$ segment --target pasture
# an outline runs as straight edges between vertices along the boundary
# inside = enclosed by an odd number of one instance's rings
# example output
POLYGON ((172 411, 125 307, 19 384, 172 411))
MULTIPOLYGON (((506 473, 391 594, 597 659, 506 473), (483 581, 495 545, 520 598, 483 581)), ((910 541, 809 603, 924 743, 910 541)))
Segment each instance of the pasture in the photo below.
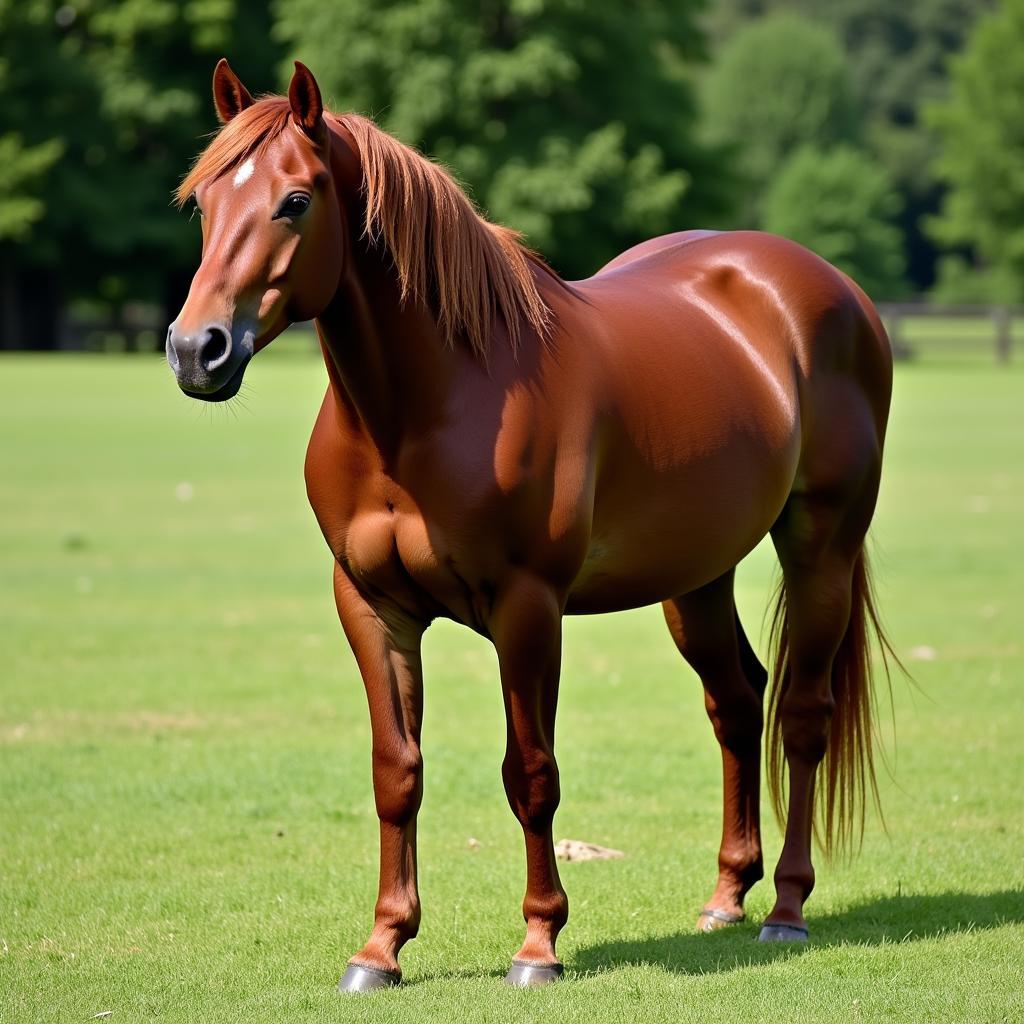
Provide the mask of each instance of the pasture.
MULTIPOLYGON (((1024 366, 997 369, 989 358, 922 361, 899 367, 873 554, 882 607, 894 644, 917 680, 894 679, 896 743, 882 714, 894 776, 881 776, 888 834, 870 817, 861 855, 848 864, 817 860, 818 886, 807 907, 812 939, 806 947, 754 943, 773 894, 767 879, 748 897, 748 923, 708 936, 690 930, 713 885, 720 820, 719 758, 696 679, 677 655, 657 609, 567 622, 558 741, 563 798, 554 833, 623 849, 625 860, 562 865, 572 916, 559 944, 567 979, 538 993, 508 990, 500 981, 521 938, 524 871, 520 829, 506 806, 499 773, 505 731, 493 654, 485 642, 448 622, 434 625, 426 639, 425 798, 419 833, 424 926, 403 954, 405 986, 363 999, 336 994, 337 976, 368 933, 376 885, 377 833, 370 782, 368 724, 362 688, 333 612, 330 558, 305 501, 301 462, 326 375, 296 339, 285 339, 253 365, 241 406, 204 409, 178 395, 168 369, 152 357, 3 357, 0 375, 0 1022, 84 1021, 111 1009, 111 1021, 706 1021, 1016 1021, 1024 1016, 1024 366)), ((775 562, 763 545, 740 570, 740 611, 753 639, 758 633, 775 562)), ((766 808, 768 876, 781 844, 766 808)))

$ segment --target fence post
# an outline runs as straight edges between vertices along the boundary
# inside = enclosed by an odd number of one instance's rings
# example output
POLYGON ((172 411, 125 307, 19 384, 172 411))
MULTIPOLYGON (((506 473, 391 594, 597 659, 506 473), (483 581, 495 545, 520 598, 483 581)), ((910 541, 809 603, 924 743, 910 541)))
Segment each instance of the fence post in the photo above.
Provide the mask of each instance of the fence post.
POLYGON ((910 358, 910 351, 903 338, 903 316, 901 308, 896 305, 890 305, 885 310, 886 327, 889 338, 894 360, 905 360, 910 358))
POLYGON ((997 306, 993 310, 996 334, 995 339, 996 359, 999 364, 1004 365, 1009 363, 1011 355, 1012 341, 1012 315, 1009 306, 997 306))

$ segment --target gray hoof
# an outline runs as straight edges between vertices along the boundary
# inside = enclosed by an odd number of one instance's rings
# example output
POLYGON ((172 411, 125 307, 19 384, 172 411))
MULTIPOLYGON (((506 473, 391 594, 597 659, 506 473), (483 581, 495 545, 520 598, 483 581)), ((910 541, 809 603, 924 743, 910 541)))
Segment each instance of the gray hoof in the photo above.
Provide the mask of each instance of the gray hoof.
POLYGON ((396 986, 401 983, 401 974, 354 963, 350 963, 347 967, 338 984, 339 991, 345 993, 363 993, 396 986))
POLYGON ((715 908, 704 907, 698 919, 696 927, 698 932, 710 932, 743 922, 746 917, 742 914, 736 914, 715 908))
POLYGON ((513 959, 512 965, 505 978, 506 983, 514 987, 527 988, 540 987, 555 981, 562 977, 564 969, 562 963, 538 964, 513 959))
POLYGON ((806 928, 784 924, 765 924, 760 931, 758 942, 807 942, 809 933, 806 928))

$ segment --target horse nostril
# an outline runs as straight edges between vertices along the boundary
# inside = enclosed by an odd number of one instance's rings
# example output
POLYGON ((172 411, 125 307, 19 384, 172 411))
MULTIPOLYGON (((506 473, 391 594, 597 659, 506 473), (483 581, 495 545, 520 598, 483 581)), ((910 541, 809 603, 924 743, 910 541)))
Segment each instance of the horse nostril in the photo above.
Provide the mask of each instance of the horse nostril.
POLYGON ((231 337, 225 328, 214 325, 208 328, 200 349, 200 360, 205 370, 209 372, 215 369, 225 361, 231 350, 231 337))
POLYGON ((174 345, 173 338, 174 325, 173 324, 168 328, 165 346, 168 363, 173 371, 177 373, 179 369, 179 360, 177 352, 174 345))

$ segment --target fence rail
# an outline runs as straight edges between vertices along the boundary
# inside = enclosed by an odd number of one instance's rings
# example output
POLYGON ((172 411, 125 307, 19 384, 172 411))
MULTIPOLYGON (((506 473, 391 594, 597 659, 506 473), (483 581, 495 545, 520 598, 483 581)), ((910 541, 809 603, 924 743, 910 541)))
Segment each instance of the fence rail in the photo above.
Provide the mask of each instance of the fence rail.
POLYGON ((906 328, 908 320, 954 319, 989 320, 992 326, 992 345, 996 362, 1007 365, 1011 360, 1013 345, 1013 320, 1024 315, 1024 305, 940 304, 921 302, 901 302, 897 303, 878 303, 878 310, 885 324, 897 359, 913 359, 916 354, 915 344, 908 339, 906 328))

